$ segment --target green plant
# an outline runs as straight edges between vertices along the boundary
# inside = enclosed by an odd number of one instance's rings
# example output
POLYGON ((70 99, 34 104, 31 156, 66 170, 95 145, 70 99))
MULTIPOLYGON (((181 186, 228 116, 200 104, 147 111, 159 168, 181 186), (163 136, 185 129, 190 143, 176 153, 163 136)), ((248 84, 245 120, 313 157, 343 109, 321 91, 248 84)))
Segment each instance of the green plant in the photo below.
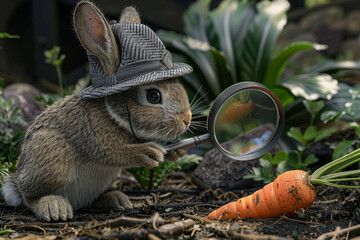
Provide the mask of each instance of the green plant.
POLYGON ((262 181, 265 183, 269 183, 274 181, 276 177, 288 170, 286 163, 288 159, 288 155, 285 151, 281 150, 280 150, 273 156, 269 152, 264 155, 259 159, 260 163, 260 167, 253 167, 251 172, 250 172, 242 178, 247 179, 252 179, 256 181, 262 181))
MULTIPOLYGON (((8 33, 4 32, 0 32, 0 39, 6 39, 4 38, 13 39, 18 39, 21 37, 17 35, 12 35, 8 33)), ((2 48, 0 45, 0 49, 2 48)))
MULTIPOLYGON (((2 182, 4 177, 10 172, 14 172, 16 167, 17 159, 19 154, 18 147, 19 144, 22 140, 23 136, 23 132, 19 130, 14 131, 14 124, 18 124, 24 126, 26 125, 26 123, 19 108, 14 106, 15 102, 13 98, 10 98, 6 100, 3 92, 4 86, 4 79, 0 77, 0 143, 0 185, 2 182)), ((21 38, 17 35, 12 35, 8 33, 4 32, 0 32, 0 39, 8 38, 9 39, 16 39, 21 38)))
POLYGON ((337 144, 332 155, 332 159, 336 159, 350 152, 353 147, 358 149, 360 142, 360 126, 357 121, 357 120, 360 115, 360 108, 359 104, 360 98, 360 88, 351 88, 347 90, 351 99, 351 101, 345 103, 342 111, 332 110, 324 111, 321 115, 321 120, 325 123, 332 121, 339 121, 340 119, 344 119, 348 121, 348 125, 354 129, 355 135, 354 139, 348 139, 344 140, 337 144))
POLYGON ((311 182, 314 184, 323 184, 335 187, 342 188, 360 188, 360 186, 350 186, 346 184, 346 182, 356 180, 356 181, 360 180, 358 176, 360 173, 359 167, 354 170, 342 171, 346 168, 360 162, 360 149, 358 149, 348 154, 334 160, 321 167, 315 171, 311 175, 311 182), (356 175, 355 177, 347 177, 349 176, 353 176, 356 175))
POLYGON ((318 130, 316 126, 313 126, 316 115, 321 111, 324 106, 324 102, 322 100, 318 101, 310 101, 304 100, 303 103, 305 107, 311 116, 310 126, 308 126, 305 130, 303 134, 299 128, 295 127, 290 128, 290 129, 287 133, 288 136, 297 141, 298 141, 297 150, 289 152, 289 158, 287 164, 294 169, 301 169, 306 170, 307 166, 318 161, 317 157, 313 154, 309 155, 304 159, 302 158, 304 153, 309 147, 323 139, 329 136, 333 133, 333 129, 325 130, 318 130))
POLYGON ((75 86, 70 86, 66 88, 66 80, 63 73, 62 65, 66 57, 65 53, 60 55, 61 48, 58 46, 54 46, 53 48, 44 52, 45 59, 46 63, 53 65, 55 67, 59 83, 59 94, 46 94, 42 93, 40 97, 36 98, 37 101, 42 102, 49 106, 56 102, 60 100, 65 96, 70 95, 74 93, 80 93, 85 88, 90 85, 91 81, 90 74, 85 75, 83 78, 79 79, 75 86))
POLYGON ((158 187, 166 178, 169 174, 175 170, 187 170, 199 164, 203 157, 196 155, 186 155, 174 162, 166 161, 160 163, 159 166, 153 169, 143 168, 145 167, 131 168, 127 170, 132 173, 139 183, 144 189, 149 189, 158 187))
POLYGON ((24 134, 21 130, 14 131, 15 124, 25 126, 27 125, 19 108, 15 106, 15 102, 13 98, 5 99, 3 91, 4 85, 4 80, 0 78, 0 143, 0 185, 4 177, 10 172, 14 172, 16 167, 17 159, 19 154, 18 145, 22 141, 24 134))
POLYGON ((337 81, 328 74, 317 72, 305 73, 279 81, 290 57, 297 52, 312 48, 322 50, 325 46, 308 42, 296 42, 279 51, 275 50, 276 41, 286 22, 286 11, 290 5, 285 0, 277 1, 262 1, 254 5, 252 1, 225 0, 214 10, 209 10, 210 0, 199 0, 190 6, 184 15, 184 31, 186 35, 177 34, 173 32, 159 31, 158 34, 165 44, 175 52, 174 58, 188 63, 194 67, 194 73, 184 76, 189 91, 193 92, 201 86, 208 90, 210 100, 214 99, 223 89, 237 82, 246 81, 253 81, 262 83, 276 93, 285 106, 292 102, 295 97, 302 97, 309 100, 315 100, 319 98, 328 98, 337 92, 337 81))
POLYGON ((332 134, 333 130, 328 130, 320 131, 313 124, 317 114, 321 111, 324 106, 324 102, 322 100, 318 101, 312 101, 304 100, 303 103, 306 109, 311 114, 311 119, 310 126, 307 127, 303 134, 300 128, 292 127, 287 133, 288 136, 298 142, 297 149, 289 151, 289 154, 281 150, 276 153, 273 158, 269 152, 260 158, 260 167, 254 167, 251 172, 243 177, 246 179, 253 179, 257 181, 264 181, 265 183, 269 183, 275 180, 275 178, 286 171, 295 169, 298 170, 310 171, 309 166, 314 163, 318 162, 318 158, 313 154, 304 157, 304 153, 309 147, 332 134))
POLYGON ((65 81, 62 69, 62 64, 66 57, 65 53, 60 55, 61 48, 58 46, 54 46, 53 48, 44 52, 45 60, 45 62, 54 66, 55 67, 59 83, 60 92, 59 93, 62 98, 64 95, 65 81))

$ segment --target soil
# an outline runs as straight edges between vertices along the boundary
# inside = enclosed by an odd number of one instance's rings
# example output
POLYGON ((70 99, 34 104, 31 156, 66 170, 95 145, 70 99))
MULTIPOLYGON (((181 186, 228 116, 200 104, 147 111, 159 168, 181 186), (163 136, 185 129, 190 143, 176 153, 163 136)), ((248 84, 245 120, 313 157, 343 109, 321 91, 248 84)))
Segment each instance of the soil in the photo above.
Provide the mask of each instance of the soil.
POLYGON ((217 207, 253 192, 256 189, 250 189, 239 192, 224 192, 220 189, 214 190, 199 190, 191 182, 189 174, 178 172, 173 174, 158 190, 133 190, 139 187, 134 184, 130 175, 123 185, 114 184, 114 188, 123 190, 131 199, 134 205, 134 209, 125 211, 113 209, 104 210, 88 209, 83 209, 75 213, 74 217, 71 221, 47 223, 39 221, 29 210, 24 207, 13 208, 0 202, 1 213, 0 218, 1 229, 11 229, 16 232, 0 235, 6 238, 35 239, 137 239, 255 239, 331 239, 334 234, 343 230, 341 237, 335 239, 349 239, 360 234, 360 211, 359 207, 360 191, 348 189, 337 189, 325 186, 317 187, 318 196, 312 206, 305 210, 301 210, 292 216, 284 216, 274 219, 255 220, 251 219, 239 219, 227 221, 214 221, 208 222, 202 218, 217 207), (172 233, 160 231, 165 224, 177 222, 191 219, 195 221, 187 220, 190 226, 181 226, 178 231, 172 230, 172 233), (146 223, 133 223, 134 217, 136 221, 149 219, 154 213, 158 213, 165 221, 157 225, 154 220, 150 220, 146 223), (326 238, 324 234, 331 234, 326 238))

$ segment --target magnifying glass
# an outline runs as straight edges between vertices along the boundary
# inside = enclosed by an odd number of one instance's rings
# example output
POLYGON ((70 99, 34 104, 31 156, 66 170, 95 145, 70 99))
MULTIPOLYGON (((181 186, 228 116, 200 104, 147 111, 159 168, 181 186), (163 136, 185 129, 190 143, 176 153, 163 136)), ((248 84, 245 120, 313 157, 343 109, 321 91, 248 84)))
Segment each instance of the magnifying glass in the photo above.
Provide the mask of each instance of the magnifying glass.
POLYGON ((255 82, 240 82, 229 87, 222 92, 215 100, 210 110, 207 121, 207 133, 164 146, 166 151, 175 150, 181 148, 187 149, 210 141, 216 146, 218 150, 231 159, 243 161, 252 160, 264 155, 276 142, 280 136, 284 125, 284 112, 280 101, 277 96, 263 85, 255 82))

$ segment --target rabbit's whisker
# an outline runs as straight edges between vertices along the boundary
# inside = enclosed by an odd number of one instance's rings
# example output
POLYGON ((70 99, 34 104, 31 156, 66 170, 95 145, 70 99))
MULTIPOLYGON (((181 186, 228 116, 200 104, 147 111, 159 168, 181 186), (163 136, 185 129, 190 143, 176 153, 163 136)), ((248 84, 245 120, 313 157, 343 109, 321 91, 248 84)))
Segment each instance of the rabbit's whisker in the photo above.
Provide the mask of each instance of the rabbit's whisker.
POLYGON ((195 135, 195 134, 191 129, 189 125, 189 128, 186 129, 186 131, 191 133, 191 134, 195 135))
POLYGON ((194 123, 189 126, 197 127, 201 127, 206 128, 207 126, 207 124, 203 123, 194 123))
POLYGON ((208 106, 206 105, 202 106, 197 106, 195 107, 191 110, 193 114, 197 114, 202 112, 207 109, 208 109, 208 106))
POLYGON ((156 136, 157 133, 158 135, 158 133, 166 130, 170 127, 172 126, 167 125, 169 126, 166 126, 162 128, 157 129, 156 131, 152 132, 153 136, 156 136))
MULTIPOLYGON (((190 105, 190 109, 193 110, 195 110, 198 106, 206 101, 205 97, 208 93, 208 92, 206 93, 201 96, 194 102, 192 101, 190 105)), ((195 95, 194 97, 193 101, 195 99, 195 95)))
POLYGON ((165 135, 163 139, 166 140, 168 136, 174 129, 175 128, 171 128, 166 135, 165 135))
POLYGON ((201 104, 205 102, 205 99, 198 99, 193 105, 192 104, 190 108, 192 111, 195 110, 200 106, 201 106, 201 104))
POLYGON ((203 117, 207 117, 203 115, 193 115, 192 120, 195 119, 202 118, 203 117))
POLYGON ((190 103, 190 105, 191 107, 195 99, 200 92, 203 86, 199 86, 201 87, 198 89, 190 103))

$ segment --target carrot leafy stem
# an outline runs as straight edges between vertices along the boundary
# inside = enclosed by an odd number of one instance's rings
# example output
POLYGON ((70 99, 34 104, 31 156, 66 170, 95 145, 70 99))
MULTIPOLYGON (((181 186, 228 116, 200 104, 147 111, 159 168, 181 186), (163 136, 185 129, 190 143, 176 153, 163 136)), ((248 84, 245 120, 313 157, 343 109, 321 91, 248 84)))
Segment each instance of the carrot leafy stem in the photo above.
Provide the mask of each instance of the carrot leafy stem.
POLYGON ((346 171, 342 171, 343 169, 360 161, 360 148, 350 153, 328 163, 316 170, 311 176, 311 184, 323 184, 336 187, 343 188, 360 188, 360 186, 349 186, 349 185, 333 183, 334 182, 344 182, 354 180, 360 180, 360 177, 347 177, 353 175, 360 174, 360 169, 346 171))

